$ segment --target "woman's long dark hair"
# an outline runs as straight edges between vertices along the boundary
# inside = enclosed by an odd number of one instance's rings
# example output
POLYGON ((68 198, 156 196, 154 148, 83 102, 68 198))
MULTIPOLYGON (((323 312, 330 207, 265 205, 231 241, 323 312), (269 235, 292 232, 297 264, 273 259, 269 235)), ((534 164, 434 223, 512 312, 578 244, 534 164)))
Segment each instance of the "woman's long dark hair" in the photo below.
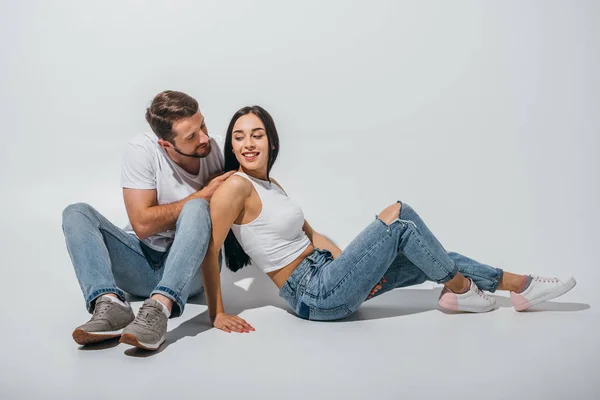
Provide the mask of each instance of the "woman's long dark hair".
MULTIPOLYGON (((271 169, 277 158, 279 150, 279 139, 275 124, 270 114, 261 107, 256 105, 244 107, 237 111, 232 118, 227 130, 224 148, 224 171, 239 170, 240 165, 233 152, 232 139, 233 128, 237 120, 241 117, 248 114, 253 114, 261 120, 265 128, 268 141, 268 153, 267 180, 269 180, 269 174, 271 169)), ((225 257, 228 268, 233 272, 237 271, 250 263, 250 258, 244 251, 231 230, 230 230, 224 242, 225 250, 225 257)))

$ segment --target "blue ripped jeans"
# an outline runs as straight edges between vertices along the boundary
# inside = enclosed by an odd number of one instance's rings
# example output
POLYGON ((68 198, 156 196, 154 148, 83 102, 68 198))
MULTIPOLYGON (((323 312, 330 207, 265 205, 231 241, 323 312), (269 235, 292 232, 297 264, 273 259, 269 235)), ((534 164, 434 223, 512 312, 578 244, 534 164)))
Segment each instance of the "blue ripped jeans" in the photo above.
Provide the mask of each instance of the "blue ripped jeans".
POLYGON ((164 252, 155 250, 147 246, 135 236, 125 232, 113 224, 88 204, 80 203, 69 205, 63 212, 63 220, 62 225, 68 251, 71 259, 89 312, 93 311, 96 298, 105 293, 115 293, 120 299, 125 300, 124 291, 143 298, 160 293, 174 301, 171 317, 181 316, 189 296, 201 293, 203 286, 200 266, 208 247, 211 233, 211 225, 208 202, 202 199, 195 199, 187 202, 182 209, 176 224, 175 237, 170 247, 164 252))
POLYGON ((288 302, 298 316, 312 320, 334 320, 343 318, 354 312, 368 297, 373 287, 383 278, 387 280, 376 296, 396 288, 419 284, 429 280, 439 283, 445 283, 454 277, 458 272, 473 280, 480 289, 492 292, 496 290, 503 273, 500 269, 483 264, 457 253, 447 252, 412 208, 406 204, 402 204, 399 217, 388 225, 377 218, 364 229, 344 250, 341 255, 334 260, 329 251, 317 249, 304 260, 294 271, 280 290, 280 296, 288 302))

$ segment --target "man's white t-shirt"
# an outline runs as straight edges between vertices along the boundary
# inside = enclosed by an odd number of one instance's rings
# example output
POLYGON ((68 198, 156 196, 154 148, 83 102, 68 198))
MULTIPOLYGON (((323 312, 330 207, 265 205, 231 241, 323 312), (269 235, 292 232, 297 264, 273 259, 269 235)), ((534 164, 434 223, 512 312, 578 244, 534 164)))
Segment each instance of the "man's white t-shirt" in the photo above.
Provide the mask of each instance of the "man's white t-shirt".
MULTIPOLYGON (((142 133, 133 138, 127 145, 123 159, 121 181, 123 188, 140 189, 156 189, 158 205, 173 203, 180 200, 203 188, 209 177, 223 171, 224 163, 222 151, 214 138, 210 139, 212 149, 210 154, 204 158, 200 159, 200 167, 198 175, 193 175, 187 172, 175 163, 158 143, 158 139, 154 133, 142 133)), ((158 251, 166 251, 172 242, 175 234, 175 229, 153 235, 143 240, 146 245, 158 251)), ((124 229, 128 233, 136 235, 129 223, 124 229)))

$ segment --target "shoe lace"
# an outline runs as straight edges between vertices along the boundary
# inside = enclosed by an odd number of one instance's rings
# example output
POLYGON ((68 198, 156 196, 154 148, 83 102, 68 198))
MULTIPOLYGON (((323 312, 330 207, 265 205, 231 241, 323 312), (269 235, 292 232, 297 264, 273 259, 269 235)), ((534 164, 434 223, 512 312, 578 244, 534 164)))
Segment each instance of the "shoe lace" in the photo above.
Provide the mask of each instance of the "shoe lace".
POLYGON ((109 300, 102 299, 98 299, 96 302, 92 317, 91 316, 91 321, 101 319, 104 315, 111 307, 113 305, 111 301, 109 300))
POLYGON ((490 300, 490 297, 482 291, 476 286, 475 287, 475 292, 481 297, 486 300, 490 300))
POLYGON ((533 280, 544 283, 548 282, 549 283, 558 283, 559 281, 559 279, 555 277, 549 278, 551 277, 546 277, 532 276, 533 280))
POLYGON ((133 322, 133 324, 138 325, 149 328, 158 320, 163 312, 155 307, 151 305, 143 304, 133 322))

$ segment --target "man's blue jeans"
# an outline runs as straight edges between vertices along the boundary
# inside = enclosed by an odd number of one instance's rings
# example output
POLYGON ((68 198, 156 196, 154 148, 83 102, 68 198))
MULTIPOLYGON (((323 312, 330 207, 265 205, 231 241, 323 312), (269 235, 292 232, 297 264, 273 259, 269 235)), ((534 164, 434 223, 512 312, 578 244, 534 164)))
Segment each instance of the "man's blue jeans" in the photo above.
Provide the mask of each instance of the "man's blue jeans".
POLYGON ((173 300, 172 318, 181 315, 189 295, 195 295, 202 292, 203 288, 200 266, 203 260, 209 243, 211 232, 211 225, 208 202, 202 199, 195 199, 187 202, 182 209, 176 224, 175 239, 167 251, 163 252, 152 249, 146 245, 135 236, 127 233, 114 225, 88 204, 80 203, 69 205, 63 212, 63 220, 62 225, 67 247, 89 312, 93 311, 96 298, 105 293, 114 293, 124 301, 124 292, 143 297, 148 297, 154 294, 161 294, 173 300))
POLYGON ((458 272, 473 280, 480 289, 492 292, 496 290, 503 273, 501 269, 486 265, 459 254, 446 251, 414 210, 406 204, 402 204, 399 217, 388 225, 377 218, 368 225, 343 251, 334 261, 329 251, 317 249, 298 265, 281 289, 280 296, 285 299, 300 317, 313 320, 334 320, 342 318, 354 312, 368 297, 373 287, 385 276, 386 281, 376 295, 380 295, 395 288, 419 284, 429 280, 439 283, 445 283, 454 277, 458 272))

